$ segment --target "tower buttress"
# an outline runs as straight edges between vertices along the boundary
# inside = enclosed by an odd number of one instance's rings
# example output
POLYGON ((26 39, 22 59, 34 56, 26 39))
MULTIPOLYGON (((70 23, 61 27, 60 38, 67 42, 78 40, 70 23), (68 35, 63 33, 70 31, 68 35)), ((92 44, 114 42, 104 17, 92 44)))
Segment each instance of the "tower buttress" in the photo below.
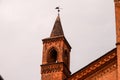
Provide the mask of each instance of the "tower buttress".
POLYGON ((116 27, 116 40, 117 54, 117 80, 120 80, 120 0, 114 0, 115 6, 115 13, 116 27))
POLYGON ((46 38, 42 40, 43 42, 43 51, 41 70, 41 79, 44 80, 63 80, 68 77, 69 77, 71 73, 70 70, 70 55, 71 47, 65 37, 64 34, 61 23, 59 14, 57 17, 50 36, 49 38, 46 38))

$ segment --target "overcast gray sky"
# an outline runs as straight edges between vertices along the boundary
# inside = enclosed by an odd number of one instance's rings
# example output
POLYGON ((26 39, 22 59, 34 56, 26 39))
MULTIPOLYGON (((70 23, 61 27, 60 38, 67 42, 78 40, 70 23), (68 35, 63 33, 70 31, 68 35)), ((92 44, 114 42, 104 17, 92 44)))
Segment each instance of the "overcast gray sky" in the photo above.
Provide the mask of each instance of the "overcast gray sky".
POLYGON ((60 6, 62 9, 60 14, 61 20, 65 35, 67 39, 72 47, 71 56, 71 72, 73 73, 91 62, 109 51, 114 48, 115 48, 115 24, 114 9, 114 5, 113 0, 0 0, 0 73, 3 77, 6 80, 40 80, 40 68, 42 57, 42 43, 41 39, 48 37, 49 37, 57 15, 57 11, 55 9, 56 6, 60 6))

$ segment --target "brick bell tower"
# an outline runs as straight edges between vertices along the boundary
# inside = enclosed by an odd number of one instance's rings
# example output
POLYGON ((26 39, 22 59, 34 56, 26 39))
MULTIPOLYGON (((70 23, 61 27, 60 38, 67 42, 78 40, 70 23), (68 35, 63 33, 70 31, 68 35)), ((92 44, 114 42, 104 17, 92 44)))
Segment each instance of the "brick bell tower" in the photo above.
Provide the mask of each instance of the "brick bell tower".
POLYGON ((117 80, 120 80, 120 0, 114 0, 115 6, 115 12, 116 26, 116 40, 117 54, 117 80))
POLYGON ((71 47, 65 37, 64 34, 61 23, 59 13, 54 24, 51 34, 49 38, 46 38, 42 40, 43 42, 43 51, 42 58, 41 73, 41 79, 44 80, 63 80, 68 77, 69 77, 71 73, 70 70, 70 55, 71 47))

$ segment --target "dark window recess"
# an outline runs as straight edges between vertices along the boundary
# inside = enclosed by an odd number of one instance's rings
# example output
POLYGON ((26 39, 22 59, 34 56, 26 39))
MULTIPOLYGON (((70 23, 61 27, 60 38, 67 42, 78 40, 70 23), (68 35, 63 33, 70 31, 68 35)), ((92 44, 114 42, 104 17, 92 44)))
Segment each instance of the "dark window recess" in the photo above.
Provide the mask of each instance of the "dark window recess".
POLYGON ((55 49, 51 49, 48 55, 48 63, 56 63, 57 61, 57 51, 55 49))

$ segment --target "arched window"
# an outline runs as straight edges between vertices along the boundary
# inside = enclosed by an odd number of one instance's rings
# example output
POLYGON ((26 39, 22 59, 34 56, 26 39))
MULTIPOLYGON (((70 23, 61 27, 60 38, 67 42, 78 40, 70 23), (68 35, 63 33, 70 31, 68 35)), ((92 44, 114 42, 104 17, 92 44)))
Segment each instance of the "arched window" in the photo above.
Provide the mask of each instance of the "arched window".
POLYGON ((47 62, 49 63, 53 63, 57 62, 57 52, 54 48, 50 50, 48 55, 48 59, 47 62))

